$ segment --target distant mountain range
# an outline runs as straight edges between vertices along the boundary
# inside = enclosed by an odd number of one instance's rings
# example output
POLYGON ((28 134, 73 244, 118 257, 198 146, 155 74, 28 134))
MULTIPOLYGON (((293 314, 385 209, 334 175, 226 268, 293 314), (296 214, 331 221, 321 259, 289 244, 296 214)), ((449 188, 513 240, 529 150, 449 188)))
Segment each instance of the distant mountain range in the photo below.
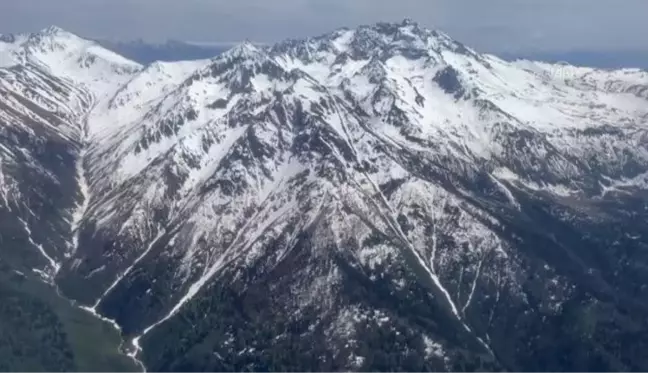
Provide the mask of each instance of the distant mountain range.
POLYGON ((163 61, 167 62, 174 61, 206 59, 216 56, 233 46, 228 44, 218 45, 200 45, 174 40, 170 40, 161 44, 148 43, 141 40, 126 42, 103 40, 96 41, 105 48, 132 60, 145 65, 157 61, 163 61))
POLYGON ((587 66, 610 69, 633 68, 648 69, 648 50, 644 51, 574 51, 552 52, 540 52, 530 53, 526 52, 512 53, 497 53, 500 57, 508 60, 523 59, 535 60, 553 63, 560 62, 565 62, 577 66, 587 66))

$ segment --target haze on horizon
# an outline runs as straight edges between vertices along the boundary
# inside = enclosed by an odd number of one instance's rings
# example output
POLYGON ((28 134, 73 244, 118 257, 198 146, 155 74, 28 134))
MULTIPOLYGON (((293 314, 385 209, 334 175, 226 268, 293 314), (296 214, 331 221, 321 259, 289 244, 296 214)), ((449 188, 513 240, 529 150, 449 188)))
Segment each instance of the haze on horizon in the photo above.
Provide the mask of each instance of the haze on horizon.
POLYGON ((286 0, 275 2, 260 0, 223 1, 219 0, 87 0, 5 0, 0 3, 0 33, 21 32, 32 32, 51 25, 56 25, 82 36, 116 40, 131 40, 140 39, 155 42, 171 39, 205 43, 226 43, 247 39, 259 42, 274 42, 282 39, 317 35, 339 27, 349 27, 381 21, 395 21, 410 17, 426 27, 443 30, 454 38, 479 49, 497 52, 527 52, 582 50, 648 50, 648 23, 644 20, 648 11, 648 0, 490 0, 486 1, 464 0, 286 0))

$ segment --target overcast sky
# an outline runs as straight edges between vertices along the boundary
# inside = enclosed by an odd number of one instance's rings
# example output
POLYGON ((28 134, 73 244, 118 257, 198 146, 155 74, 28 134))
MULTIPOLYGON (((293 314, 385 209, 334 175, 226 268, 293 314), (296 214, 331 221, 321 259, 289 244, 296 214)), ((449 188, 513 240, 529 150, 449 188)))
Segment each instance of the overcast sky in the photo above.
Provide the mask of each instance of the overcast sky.
POLYGON ((152 41, 161 41, 169 38, 189 41, 224 42, 244 40, 271 42, 290 37, 300 37, 320 34, 338 27, 411 18, 425 26, 442 30, 459 40, 478 49, 490 51, 528 51, 599 50, 648 50, 648 0, 233 0, 229 1, 215 0, 0 0, 0 33, 35 31, 50 25, 56 25, 83 36, 124 40, 141 38, 152 41))

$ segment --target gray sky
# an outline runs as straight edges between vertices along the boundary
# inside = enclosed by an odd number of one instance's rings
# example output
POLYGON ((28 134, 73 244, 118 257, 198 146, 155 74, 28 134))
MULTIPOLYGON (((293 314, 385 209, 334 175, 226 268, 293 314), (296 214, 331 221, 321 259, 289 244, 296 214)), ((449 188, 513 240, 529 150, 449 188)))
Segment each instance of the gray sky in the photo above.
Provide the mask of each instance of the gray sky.
POLYGON ((456 39, 480 50, 493 51, 513 51, 612 50, 619 49, 648 50, 648 0, 233 0, 229 1, 215 0, 0 0, 0 33, 36 31, 53 24, 83 36, 127 40, 141 38, 152 41, 160 41, 170 38, 189 41, 222 42, 249 39, 254 41, 271 42, 286 38, 317 35, 342 26, 352 26, 380 21, 394 21, 409 17, 427 27, 441 29, 456 39))

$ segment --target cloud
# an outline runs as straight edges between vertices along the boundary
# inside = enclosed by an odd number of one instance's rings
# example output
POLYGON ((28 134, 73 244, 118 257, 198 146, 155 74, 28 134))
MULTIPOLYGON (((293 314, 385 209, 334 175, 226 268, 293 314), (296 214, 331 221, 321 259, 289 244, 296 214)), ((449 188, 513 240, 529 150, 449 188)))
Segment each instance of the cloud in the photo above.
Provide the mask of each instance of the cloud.
POLYGON ((479 49, 493 51, 523 51, 589 49, 599 50, 622 49, 648 49, 648 23, 643 19, 648 12, 648 0, 379 0, 160 0, 1 0, 0 5, 0 32, 18 32, 33 31, 54 24, 82 35, 101 38, 162 40, 169 38, 198 41, 230 41, 246 39, 269 42, 291 37, 300 37, 320 34, 338 27, 398 20, 407 17, 413 18, 425 26, 442 29, 453 37, 479 49))

